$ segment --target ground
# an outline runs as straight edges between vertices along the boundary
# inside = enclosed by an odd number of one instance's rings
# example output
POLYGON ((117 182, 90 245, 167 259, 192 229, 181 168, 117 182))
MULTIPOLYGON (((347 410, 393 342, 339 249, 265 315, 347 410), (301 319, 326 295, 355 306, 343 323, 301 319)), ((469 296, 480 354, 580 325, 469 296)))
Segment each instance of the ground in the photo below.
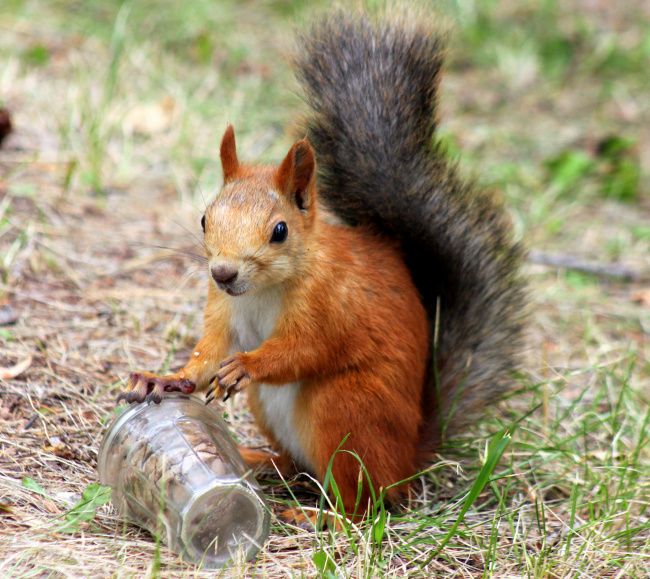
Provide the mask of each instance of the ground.
MULTIPOLYGON (((285 156, 303 110, 286 58, 293 32, 326 7, 327 2, 197 0, 193 1, 5 0, 0 8, 0 106, 8 111, 13 130, 0 145, 0 486, 0 576, 5 577, 211 577, 215 575, 185 564, 98 497, 85 510, 77 501, 97 488, 96 453, 129 370, 181 367, 200 334, 207 279, 195 253, 203 209, 221 185, 218 145, 227 122, 234 123, 242 156, 266 162, 285 156)), ((274 518, 270 539, 256 561, 224 571, 224 577, 647 577, 650 573, 649 331, 650 327, 650 10, 646 1, 449 1, 438 4, 451 38, 441 101, 441 136, 466 173, 504 197, 518 236, 532 252, 525 266, 531 293, 531 313, 520 392, 497 405, 465 439, 445 445, 432 469, 417 480, 411 501, 386 517, 337 532, 297 529, 274 518), (488 481, 492 434, 514 425, 507 446, 488 481)), ((319 506, 315 487, 303 478, 286 485, 270 478, 261 481, 275 513, 291 500, 290 488, 305 505, 319 506)), ((263 445, 241 395, 222 407, 238 440, 263 445)))

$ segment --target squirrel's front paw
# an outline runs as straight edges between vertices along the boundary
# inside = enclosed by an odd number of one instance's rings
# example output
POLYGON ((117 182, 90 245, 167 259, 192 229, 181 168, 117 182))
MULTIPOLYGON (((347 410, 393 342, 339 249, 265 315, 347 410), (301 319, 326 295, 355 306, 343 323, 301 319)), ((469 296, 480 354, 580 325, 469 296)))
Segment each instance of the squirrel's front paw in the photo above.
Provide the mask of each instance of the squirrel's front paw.
MULTIPOLYGON (((214 377, 217 382, 216 387, 226 392, 225 401, 232 395, 243 390, 250 385, 251 379, 244 365, 243 354, 237 353, 224 360, 220 365, 220 372, 214 377)), ((214 385, 208 393, 208 399, 211 400, 211 395, 214 391, 215 387, 214 385)))
POLYGON ((131 372, 128 386, 126 390, 118 395, 117 403, 124 399, 127 403, 141 402, 145 401, 160 404, 164 392, 181 392, 185 394, 189 394, 195 390, 196 386, 192 381, 180 378, 176 375, 161 376, 148 372, 131 372))

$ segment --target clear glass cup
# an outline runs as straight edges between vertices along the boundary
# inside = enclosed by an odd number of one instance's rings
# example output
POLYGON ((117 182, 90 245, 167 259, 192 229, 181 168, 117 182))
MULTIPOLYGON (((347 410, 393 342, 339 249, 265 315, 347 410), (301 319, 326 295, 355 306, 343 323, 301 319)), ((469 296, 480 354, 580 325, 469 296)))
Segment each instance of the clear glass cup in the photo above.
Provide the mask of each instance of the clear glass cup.
POLYGON ((260 488, 241 457, 221 416, 197 397, 179 394, 166 394, 160 404, 140 404, 127 407, 109 426, 99 450, 98 467, 100 483, 112 487, 112 502, 119 512, 164 540, 171 549, 188 561, 206 568, 217 568, 241 559, 252 560, 268 535, 270 520, 269 511, 260 488))

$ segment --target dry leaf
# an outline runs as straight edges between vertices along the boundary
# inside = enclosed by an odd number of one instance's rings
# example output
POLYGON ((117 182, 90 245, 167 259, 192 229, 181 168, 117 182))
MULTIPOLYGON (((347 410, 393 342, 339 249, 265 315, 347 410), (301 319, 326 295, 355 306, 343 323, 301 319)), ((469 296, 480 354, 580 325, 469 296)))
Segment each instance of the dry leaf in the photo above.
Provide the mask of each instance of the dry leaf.
POLYGON ((634 292, 631 294, 632 300, 644 306, 650 307, 650 288, 646 288, 634 292))
POLYGON ((2 305, 0 308, 0 325, 10 325, 15 323, 19 319, 19 314, 12 309, 9 305, 2 305))
POLYGON ((68 460, 77 460, 79 457, 77 452, 57 436, 48 437, 49 444, 44 445, 43 449, 47 452, 51 453, 58 457, 68 460))
POLYGON ((4 368, 0 367, 0 379, 5 380, 11 379, 16 377, 26 370, 30 366, 32 362, 32 356, 30 356, 18 364, 8 368, 4 368))
POLYGON ((127 114, 124 120, 124 127, 127 133, 137 133, 150 136, 163 132, 170 127, 175 111, 175 101, 168 96, 157 103, 142 104, 134 107, 127 114))

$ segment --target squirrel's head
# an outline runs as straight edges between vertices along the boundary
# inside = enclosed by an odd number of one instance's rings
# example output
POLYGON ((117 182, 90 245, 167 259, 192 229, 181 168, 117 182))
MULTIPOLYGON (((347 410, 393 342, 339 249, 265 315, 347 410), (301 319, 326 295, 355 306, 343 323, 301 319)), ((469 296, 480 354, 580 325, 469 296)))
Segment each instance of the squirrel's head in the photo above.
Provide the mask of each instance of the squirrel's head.
POLYGON ((204 244, 207 252, 210 273, 217 287, 233 296, 287 282, 299 274, 309 248, 316 221, 316 194, 315 187, 316 165, 314 151, 306 139, 295 143, 279 167, 253 166, 240 163, 237 157, 233 126, 228 126, 222 140, 220 152, 224 179, 223 189, 206 211, 201 221, 204 231, 204 244))

